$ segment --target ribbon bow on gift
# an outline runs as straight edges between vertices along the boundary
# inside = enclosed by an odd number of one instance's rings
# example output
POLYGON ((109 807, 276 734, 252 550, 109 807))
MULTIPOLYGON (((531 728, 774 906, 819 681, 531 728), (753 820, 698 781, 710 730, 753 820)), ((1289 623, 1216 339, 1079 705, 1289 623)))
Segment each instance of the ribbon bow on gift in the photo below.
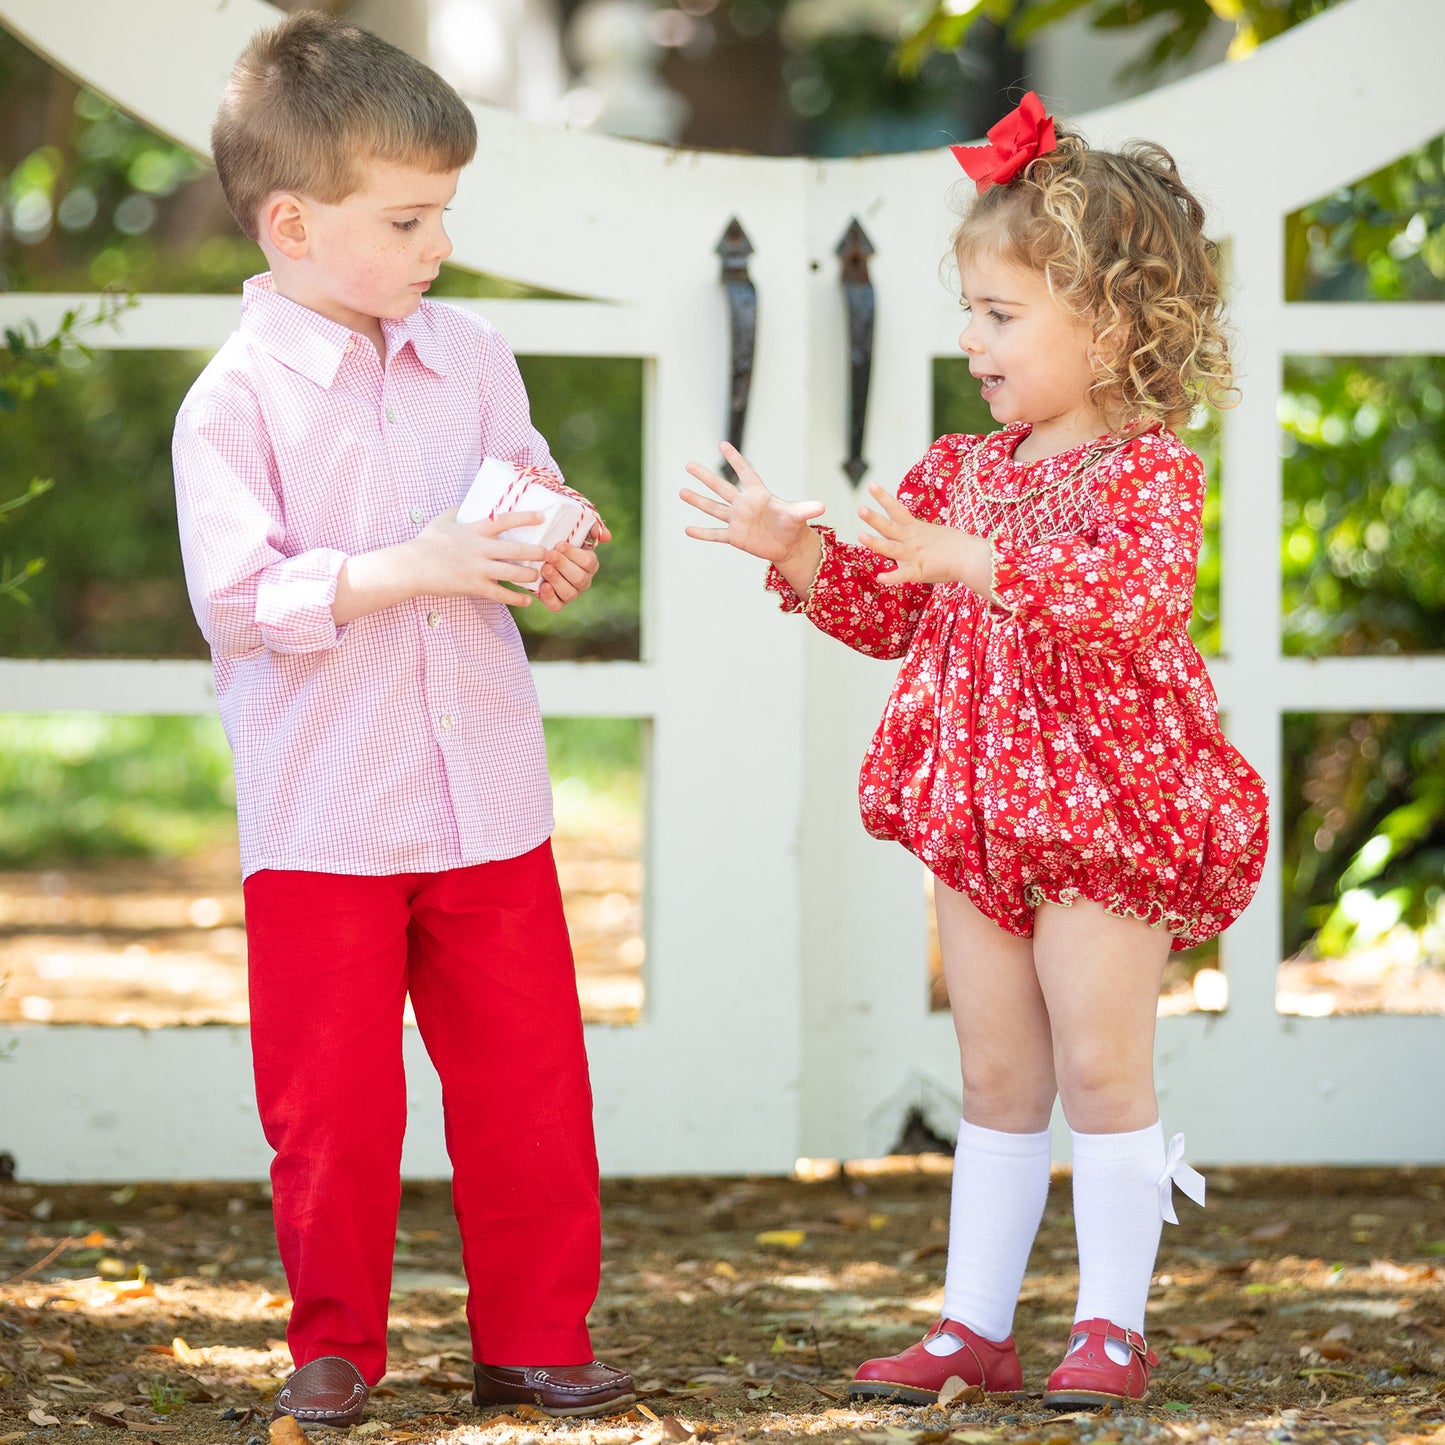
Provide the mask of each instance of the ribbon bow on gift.
POLYGON ((1184 1160, 1185 1135, 1177 1132, 1171 1139, 1167 1151, 1165 1168, 1158 1182, 1161 1215, 1168 1223, 1179 1224, 1173 1201, 1173 1191, 1175 1184, 1188 1198, 1201 1207, 1205 1206, 1206 1184, 1204 1177, 1184 1160))
POLYGON ((967 174, 975 181, 980 195, 994 184, 1003 184, 1014 178, 1033 159, 1056 148, 1056 140, 1053 118, 1046 113, 1038 95, 1030 90, 1023 98, 1019 106, 987 131, 988 143, 980 146, 951 146, 951 151, 967 174))

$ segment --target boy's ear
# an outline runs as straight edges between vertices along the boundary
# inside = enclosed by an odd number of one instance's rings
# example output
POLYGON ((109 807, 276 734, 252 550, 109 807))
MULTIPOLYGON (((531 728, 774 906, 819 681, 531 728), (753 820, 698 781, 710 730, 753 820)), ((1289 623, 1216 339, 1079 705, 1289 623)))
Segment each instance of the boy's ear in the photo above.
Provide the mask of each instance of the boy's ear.
POLYGON ((287 192, 275 192, 268 197, 262 206, 258 238, 289 259, 298 260, 306 255, 310 246, 309 209, 303 197, 287 192))

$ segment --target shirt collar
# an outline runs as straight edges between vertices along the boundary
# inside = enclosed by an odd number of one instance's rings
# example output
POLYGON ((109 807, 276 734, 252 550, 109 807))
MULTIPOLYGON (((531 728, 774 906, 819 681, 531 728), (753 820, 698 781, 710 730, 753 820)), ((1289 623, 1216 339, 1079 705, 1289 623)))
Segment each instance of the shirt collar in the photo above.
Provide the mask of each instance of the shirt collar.
MULTIPOLYGON (((275 291, 271 275, 265 272, 246 281, 243 287, 241 329, 277 360, 319 386, 330 388, 344 356, 352 347, 354 334, 346 327, 275 291)), ((445 348, 437 334, 429 303, 424 301, 410 316, 382 322, 389 358, 398 354, 409 342, 420 363, 439 376, 447 375, 445 348)))

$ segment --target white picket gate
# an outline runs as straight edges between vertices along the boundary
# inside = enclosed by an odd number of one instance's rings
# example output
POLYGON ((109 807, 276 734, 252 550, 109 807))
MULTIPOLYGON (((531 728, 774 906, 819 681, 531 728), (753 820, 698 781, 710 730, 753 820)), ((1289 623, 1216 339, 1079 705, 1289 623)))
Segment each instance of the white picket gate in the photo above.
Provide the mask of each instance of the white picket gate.
MULTIPOLYGON (((650 729, 646 1005, 637 1026, 589 1028, 602 1163, 608 1174, 785 1171, 799 1155, 856 1157, 885 1149, 925 1080, 944 1099, 959 1092, 950 1022, 928 1010, 920 869, 902 849, 867 840, 856 817, 856 770, 892 673, 774 614, 755 565, 685 540, 676 492, 685 458, 708 457, 724 426, 729 379, 729 320, 714 247, 735 215, 751 238, 759 325, 746 449, 765 477, 785 493, 822 497, 845 529, 856 499, 838 464, 847 453, 847 329, 835 249, 855 217, 871 238, 877 325, 865 451, 874 477, 895 481, 930 441, 930 364, 954 351, 959 312, 936 277, 950 222, 944 194, 958 173, 945 152, 819 163, 681 152, 549 129, 483 109, 477 175, 486 186, 464 177, 451 220, 456 262, 591 300, 477 302, 521 353, 644 358, 644 605, 642 661, 537 667, 544 712, 643 718, 650 729)), ((1312 710, 1445 710, 1445 657, 1302 661, 1279 656, 1279 396, 1284 355, 1445 353, 1445 305, 1286 305, 1282 285, 1283 216, 1445 130, 1445 90, 1437 83, 1445 16, 1436 0, 1349 0, 1250 57, 1077 121, 1096 144, 1143 134, 1166 144, 1213 207, 1216 232, 1231 240, 1247 399, 1225 421, 1224 656, 1212 669, 1234 739, 1279 790, 1281 713, 1312 710)), ((1160 1020, 1159 1070, 1166 1125, 1185 1129, 1199 1161, 1409 1162, 1445 1159, 1439 1078, 1445 1017, 1280 1017, 1273 1001, 1280 937, 1280 873, 1273 859, 1255 903, 1224 940, 1229 1010, 1160 1020)), ((246 1030, 228 1027, 155 1029, 30 1025, 0 1030, 2 1136, 31 1178, 259 1177, 268 1162, 252 1104, 246 1030)), ((0 0, 0 23, 145 122, 201 152, 232 57, 277 11, 257 0, 198 6, 191 0, 0 0)), ((202 663, 0 661, 0 710, 210 711, 209 668, 202 663)), ((234 327, 232 297, 148 296, 100 346, 209 349, 234 327)), ((438 1105, 421 1047, 408 1042, 414 1102, 405 1166, 416 1177, 446 1172, 438 1105)), ((0 296, 0 323, 31 315, 44 327, 77 297, 0 296)))

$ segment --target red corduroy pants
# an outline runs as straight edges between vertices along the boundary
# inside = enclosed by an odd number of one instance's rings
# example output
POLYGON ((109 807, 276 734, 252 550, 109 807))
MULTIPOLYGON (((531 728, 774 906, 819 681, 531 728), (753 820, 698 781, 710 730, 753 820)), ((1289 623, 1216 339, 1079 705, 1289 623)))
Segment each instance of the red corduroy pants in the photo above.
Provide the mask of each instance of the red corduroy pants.
POLYGON ((245 880, 252 1043, 260 1121, 275 1155, 271 1173, 278 1245, 294 1303, 287 1336, 297 1368, 325 1354, 345 1357, 373 1384, 383 1375, 406 1104, 402 1054, 402 1007, 409 992, 422 1038, 440 1077, 454 1200, 469 1291, 467 1313, 475 1359, 500 1366, 580 1364, 593 1358, 585 1321, 598 1287, 600 1260, 598 1178, 588 1077, 574 968, 550 842, 518 858, 437 873, 372 877, 264 870, 245 880))

